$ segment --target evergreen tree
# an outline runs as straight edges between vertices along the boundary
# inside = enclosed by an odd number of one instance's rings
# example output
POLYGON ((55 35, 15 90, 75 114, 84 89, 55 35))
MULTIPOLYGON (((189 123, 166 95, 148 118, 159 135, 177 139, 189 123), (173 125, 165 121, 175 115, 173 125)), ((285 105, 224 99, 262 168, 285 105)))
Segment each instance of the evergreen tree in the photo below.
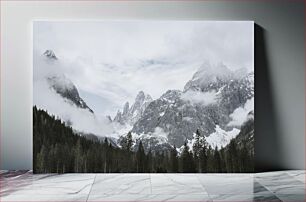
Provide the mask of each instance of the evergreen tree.
POLYGON ((182 172, 186 173, 190 173, 195 172, 195 167, 192 153, 189 150, 189 148, 186 142, 184 145, 184 148, 181 155, 182 168, 182 172))
POLYGON ((43 144, 40 151, 37 155, 36 165, 35 167, 37 172, 42 173, 48 172, 46 168, 47 168, 46 162, 47 160, 47 156, 48 154, 45 146, 43 144))
POLYGON ((226 173, 227 172, 226 163, 225 149, 222 147, 221 148, 219 151, 221 160, 221 171, 219 172, 226 173))
POLYGON ((174 173, 178 173, 179 169, 178 162, 178 156, 176 148, 176 146, 174 146, 170 153, 170 160, 171 162, 170 171, 174 173))
POLYGON ((131 132, 128 132, 126 139, 127 137, 127 150, 129 153, 132 149, 132 148, 134 141, 133 141, 131 132))
POLYGON ((227 172, 237 172, 239 171, 238 158, 237 144, 235 140, 233 139, 232 139, 229 144, 228 147, 228 156, 227 154, 228 159, 227 161, 229 165, 228 164, 229 171, 227 172))
MULTIPOLYGON (((203 167, 202 158, 204 157, 202 151, 203 153, 203 147, 205 147, 205 137, 201 137, 200 131, 198 128, 195 134, 195 141, 193 145, 193 151, 195 164, 198 172, 202 173, 202 165, 203 167)), ((204 149, 205 151, 205 148, 204 149)))
POLYGON ((221 159, 220 154, 216 145, 214 152, 214 172, 219 173, 217 172, 221 172, 221 159))
POLYGON ((137 161, 137 172, 144 172, 145 170, 145 154, 143 146, 142 141, 140 141, 138 146, 138 150, 136 155, 137 161))
POLYGON ((239 156, 239 162, 240 172, 253 172, 253 157, 251 155, 252 152, 248 151, 247 146, 245 141, 243 141, 240 149, 239 156))
POLYGON ((104 146, 104 150, 103 148, 104 152, 103 151, 104 155, 103 160, 104 158, 103 171, 105 173, 107 173, 108 165, 108 155, 109 151, 107 138, 105 138, 103 146, 104 146))
POLYGON ((199 157, 201 165, 201 172, 205 172, 204 173, 208 172, 207 164, 208 160, 207 151, 207 144, 204 136, 203 139, 203 146, 200 151, 199 157))
POLYGON ((132 150, 133 143, 132 136, 131 132, 127 132, 129 133, 124 137, 123 136, 120 142, 120 144, 122 148, 123 149, 129 152, 130 151, 132 150))
POLYGON ((153 159, 152 153, 150 148, 147 155, 147 168, 146 172, 151 173, 149 172, 154 172, 153 166, 154 168, 153 159))
POLYGON ((75 172, 82 172, 82 151, 80 139, 77 142, 75 149, 75 165, 74 163, 75 167, 75 172))
POLYGON ((207 154, 207 172, 214 172, 215 168, 214 170, 214 159, 213 150, 210 145, 209 147, 208 145, 207 154))

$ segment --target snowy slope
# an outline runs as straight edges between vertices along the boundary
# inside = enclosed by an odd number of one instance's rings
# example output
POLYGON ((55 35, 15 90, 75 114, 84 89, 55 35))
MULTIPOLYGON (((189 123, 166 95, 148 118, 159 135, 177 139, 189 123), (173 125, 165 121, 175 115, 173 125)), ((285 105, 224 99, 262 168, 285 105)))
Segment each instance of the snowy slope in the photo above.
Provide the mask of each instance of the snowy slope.
POLYGON ((217 147, 218 148, 225 147, 228 143, 229 145, 230 140, 234 138, 239 134, 240 130, 236 128, 234 128, 230 131, 226 131, 222 129, 221 129, 219 125, 216 125, 215 132, 209 135, 206 139, 207 143, 213 148, 217 147))

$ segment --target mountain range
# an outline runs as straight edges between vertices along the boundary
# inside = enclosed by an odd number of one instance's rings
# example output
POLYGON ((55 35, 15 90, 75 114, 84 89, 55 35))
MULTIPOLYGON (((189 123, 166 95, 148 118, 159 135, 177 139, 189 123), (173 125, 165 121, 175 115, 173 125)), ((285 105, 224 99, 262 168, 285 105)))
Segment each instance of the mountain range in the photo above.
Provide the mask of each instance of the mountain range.
MULTIPOLYGON (((230 70, 227 66, 221 63, 217 64, 212 64, 205 62, 194 74, 192 78, 187 82, 182 90, 176 89, 170 89, 157 99, 153 99, 150 95, 140 90, 133 103, 126 102, 113 118, 107 115, 109 123, 113 129, 112 133, 117 133, 117 138, 112 136, 112 141, 119 140, 121 136, 125 136, 127 131, 131 132, 135 141, 135 148, 141 140, 146 150, 150 149, 156 151, 170 148, 173 146, 180 148, 186 143, 192 142, 195 133, 197 129, 212 147, 224 147, 234 138, 244 139, 243 126, 247 123, 250 125, 254 124, 254 119, 249 119, 254 112, 254 72, 249 72, 245 69, 241 69, 234 71, 230 70)), ((64 75, 58 74, 52 74, 45 78, 50 88, 63 98, 66 102, 78 109, 86 110, 94 115, 94 112, 80 96, 77 88, 70 79, 64 75)), ((42 55, 49 60, 59 60, 52 50, 48 50, 42 55)), ((253 136, 254 132, 247 131, 249 136, 253 136)), ((79 131, 83 136, 87 131, 79 131)))

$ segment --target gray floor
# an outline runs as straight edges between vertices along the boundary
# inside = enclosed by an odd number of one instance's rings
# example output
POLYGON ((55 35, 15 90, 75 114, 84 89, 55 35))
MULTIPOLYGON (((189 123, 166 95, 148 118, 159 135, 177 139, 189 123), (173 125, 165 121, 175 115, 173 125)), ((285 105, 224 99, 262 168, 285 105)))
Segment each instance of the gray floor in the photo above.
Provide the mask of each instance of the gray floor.
POLYGON ((305 201, 305 171, 296 171, 284 171, 254 174, 66 174, 60 175, 54 174, 34 175, 29 171, 1 171, 0 196, 0 201, 59 201, 63 202, 76 201, 94 201, 98 202, 125 201, 150 201, 154 202, 163 201, 188 201, 192 202, 201 201, 226 201, 230 202, 239 201, 293 201, 291 202, 305 201))

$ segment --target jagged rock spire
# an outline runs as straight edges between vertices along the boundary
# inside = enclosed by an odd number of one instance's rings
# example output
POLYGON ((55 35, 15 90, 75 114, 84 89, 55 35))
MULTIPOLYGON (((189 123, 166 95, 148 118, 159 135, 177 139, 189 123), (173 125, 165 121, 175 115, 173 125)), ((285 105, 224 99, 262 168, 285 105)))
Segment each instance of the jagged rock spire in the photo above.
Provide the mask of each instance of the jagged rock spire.
POLYGON ((55 54, 52 50, 46 50, 43 55, 44 55, 49 58, 52 59, 58 60, 56 59, 58 59, 55 54))

